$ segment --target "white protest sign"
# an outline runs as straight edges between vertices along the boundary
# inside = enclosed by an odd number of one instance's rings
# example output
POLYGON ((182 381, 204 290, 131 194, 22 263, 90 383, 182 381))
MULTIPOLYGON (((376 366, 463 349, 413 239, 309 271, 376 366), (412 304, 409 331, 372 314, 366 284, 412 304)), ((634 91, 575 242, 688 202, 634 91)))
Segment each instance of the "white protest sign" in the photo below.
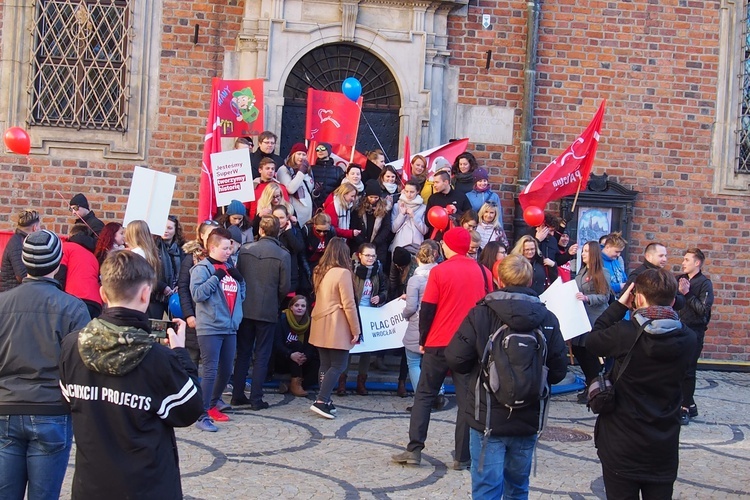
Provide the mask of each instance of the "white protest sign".
POLYGON ((591 326, 583 302, 577 299, 578 288, 576 282, 573 280, 563 283, 559 277, 547 290, 540 295, 540 300, 546 305, 547 309, 554 313, 560 323, 560 327, 564 340, 569 340, 591 330, 591 326))
POLYGON ((350 350, 351 354, 363 353, 403 347, 403 338, 409 322, 401 316, 405 306, 405 301, 397 298, 381 307, 363 307, 359 308, 362 325, 363 340, 350 350))
POLYGON ((136 220, 142 220, 146 221, 152 234, 160 236, 164 234, 169 214, 176 181, 175 175, 157 171, 142 167, 136 166, 133 174, 129 196, 124 218, 123 225, 127 226, 129 222, 136 220))
POLYGON ((237 200, 242 202, 255 201, 255 196, 249 152, 248 148, 242 148, 211 154, 211 163, 213 174, 213 181, 216 198, 217 206, 228 206, 232 200, 237 200))

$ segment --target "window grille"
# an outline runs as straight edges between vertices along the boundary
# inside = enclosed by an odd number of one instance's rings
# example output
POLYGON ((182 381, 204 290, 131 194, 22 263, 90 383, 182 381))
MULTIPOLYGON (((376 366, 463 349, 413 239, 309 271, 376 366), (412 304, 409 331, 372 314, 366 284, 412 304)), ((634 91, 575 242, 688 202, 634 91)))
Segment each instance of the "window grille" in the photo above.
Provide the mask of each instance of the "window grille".
POLYGON ((735 167, 735 173, 750 174, 750 4, 746 1, 744 5, 743 13, 741 42, 740 79, 739 113, 737 135, 737 140, 738 158, 735 167))
POLYGON ((36 0, 35 5, 35 23, 32 29, 33 43, 31 80, 30 125, 86 129, 127 131, 127 106, 129 95, 128 75, 132 22, 132 0, 36 0))

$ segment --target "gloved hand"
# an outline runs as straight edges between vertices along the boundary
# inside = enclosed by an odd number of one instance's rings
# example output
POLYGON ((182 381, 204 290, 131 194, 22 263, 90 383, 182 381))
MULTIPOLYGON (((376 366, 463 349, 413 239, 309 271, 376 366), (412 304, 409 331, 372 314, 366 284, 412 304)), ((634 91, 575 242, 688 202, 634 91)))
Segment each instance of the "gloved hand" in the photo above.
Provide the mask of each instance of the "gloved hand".
POLYGON ((238 269, 234 267, 230 267, 227 272, 231 277, 239 283, 240 283, 244 282, 244 278, 238 270, 238 269))
POLYGON ((223 279, 227 274, 227 273, 225 270, 220 268, 215 270, 214 275, 215 276, 220 280, 218 281, 222 281, 223 279))
POLYGON ((307 174, 309 170, 310 166, 308 161, 307 160, 303 160, 300 165, 298 170, 304 174, 307 174))

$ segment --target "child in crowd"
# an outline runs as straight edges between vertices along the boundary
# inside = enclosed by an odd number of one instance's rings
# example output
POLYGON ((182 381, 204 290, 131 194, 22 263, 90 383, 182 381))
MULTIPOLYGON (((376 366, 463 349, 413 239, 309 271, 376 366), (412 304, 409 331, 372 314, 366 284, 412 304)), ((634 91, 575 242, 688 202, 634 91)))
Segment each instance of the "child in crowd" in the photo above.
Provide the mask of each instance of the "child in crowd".
POLYGON ((236 200, 232 200, 226 209, 225 213, 218 216, 217 221, 221 227, 228 229, 232 226, 238 227, 242 234, 242 244, 254 241, 252 221, 248 218, 246 209, 242 202, 236 200))
POLYGON ((488 173, 485 168, 479 167, 473 172, 474 185, 473 189, 469 192, 466 195, 470 202, 473 210, 479 212, 481 207, 486 203, 494 204, 496 206, 500 206, 500 199, 498 195, 491 190, 489 182, 488 173))
POLYGON ((284 383, 280 384, 279 393, 291 392, 296 397, 306 397, 308 394, 305 388, 315 384, 318 376, 319 362, 316 348, 309 344, 309 334, 311 321, 306 297, 296 294, 289 303, 289 307, 281 312, 278 328, 276 333, 274 346, 276 362, 275 366, 278 371, 290 373, 291 379, 289 386, 284 383))
MULTIPOLYGON (((387 291, 387 281, 381 265, 377 258, 376 247, 371 243, 362 243, 355 255, 353 268, 355 297, 359 307, 376 307, 381 306, 385 303, 387 291)), ((366 383, 370 361, 370 353, 359 354, 359 363, 356 392, 360 395, 367 395, 366 383)), ((344 371, 339 378, 339 384, 336 394, 343 397, 346 393, 345 385, 348 372, 344 371)))
POLYGON ((482 242, 481 246, 484 247, 491 241, 500 241, 506 249, 509 245, 508 239, 503 228, 502 221, 502 214, 499 206, 491 202, 487 202, 480 207, 478 215, 479 221, 476 230, 482 236, 482 242))
POLYGON ((242 303, 245 297, 245 282, 239 271, 228 262, 231 255, 231 235, 226 229, 218 228, 210 233, 206 243, 208 255, 191 270, 190 290, 192 297, 196 304, 196 329, 200 347, 203 370, 201 384, 203 395, 204 412, 195 425, 202 431, 215 432, 219 429, 214 425, 214 421, 228 421, 229 417, 223 412, 232 408, 221 400, 222 392, 229 380, 235 355, 237 330, 242 319, 242 303))

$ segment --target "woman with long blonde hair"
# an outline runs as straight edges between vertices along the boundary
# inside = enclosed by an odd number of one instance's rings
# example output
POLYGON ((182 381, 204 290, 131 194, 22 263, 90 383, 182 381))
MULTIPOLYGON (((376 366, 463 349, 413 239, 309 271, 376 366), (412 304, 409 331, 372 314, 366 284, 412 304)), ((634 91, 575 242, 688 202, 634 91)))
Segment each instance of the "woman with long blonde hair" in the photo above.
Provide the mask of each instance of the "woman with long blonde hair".
POLYGON ((331 223, 336 232, 336 235, 345 238, 348 240, 360 235, 361 230, 351 228, 354 205, 357 199, 357 192, 356 187, 349 183, 343 183, 331 193, 324 204, 323 211, 331 217, 331 223))
POLYGON ((169 285, 164 280, 164 275, 158 249, 151 234, 148 224, 142 220, 131 221, 126 227, 125 232, 125 242, 128 249, 144 257, 155 271, 156 277, 156 282, 152 289, 151 298, 147 312, 150 318, 158 319, 162 319, 166 308, 161 297, 171 295, 172 291, 169 285))
POLYGON ((336 409, 331 399, 331 394, 340 376, 348 365, 349 351, 359 340, 361 330, 355 295, 349 248, 344 238, 334 237, 328 244, 325 251, 313 273, 313 282, 316 300, 311 316, 310 343, 318 348, 320 363, 320 372, 323 376, 316 400, 310 408, 314 412, 325 418, 331 419, 335 418, 336 409))

